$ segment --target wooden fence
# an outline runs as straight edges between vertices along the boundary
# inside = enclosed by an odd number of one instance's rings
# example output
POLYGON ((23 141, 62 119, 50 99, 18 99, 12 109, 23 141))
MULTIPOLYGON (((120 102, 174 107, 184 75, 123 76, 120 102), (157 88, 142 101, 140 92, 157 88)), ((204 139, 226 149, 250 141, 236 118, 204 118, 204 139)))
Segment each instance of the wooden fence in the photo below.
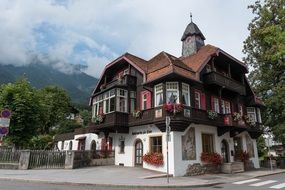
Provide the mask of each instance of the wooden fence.
POLYGON ((66 152, 64 151, 56 151, 38 150, 31 150, 30 154, 29 165, 28 169, 45 169, 54 168, 52 169, 59 168, 64 168, 65 166, 65 162, 66 152))
POLYGON ((0 149, 0 163, 19 163, 21 152, 22 151, 17 150, 7 149, 0 149))

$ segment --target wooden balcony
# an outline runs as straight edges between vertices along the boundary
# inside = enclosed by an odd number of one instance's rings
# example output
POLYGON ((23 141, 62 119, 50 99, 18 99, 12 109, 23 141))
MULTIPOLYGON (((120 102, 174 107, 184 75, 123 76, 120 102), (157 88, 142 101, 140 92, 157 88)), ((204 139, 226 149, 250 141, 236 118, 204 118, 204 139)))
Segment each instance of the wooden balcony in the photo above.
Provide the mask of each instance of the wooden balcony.
POLYGON ((213 85, 212 84, 220 86, 232 91, 239 93, 241 95, 245 95, 246 92, 245 87, 242 83, 236 81, 229 77, 225 76, 224 75, 214 71, 204 74, 204 83, 209 85, 213 85))
POLYGON ((128 113, 118 112, 114 112, 112 113, 106 114, 102 123, 100 123, 94 124, 96 129, 105 131, 104 130, 112 132, 118 131, 119 132, 127 132, 128 130, 128 113))
POLYGON ((116 79, 106 84, 105 90, 106 89, 108 89, 116 86, 121 87, 119 86, 128 87, 128 86, 131 87, 136 86, 137 78, 135 76, 129 75, 125 75, 121 78, 123 79, 116 79))

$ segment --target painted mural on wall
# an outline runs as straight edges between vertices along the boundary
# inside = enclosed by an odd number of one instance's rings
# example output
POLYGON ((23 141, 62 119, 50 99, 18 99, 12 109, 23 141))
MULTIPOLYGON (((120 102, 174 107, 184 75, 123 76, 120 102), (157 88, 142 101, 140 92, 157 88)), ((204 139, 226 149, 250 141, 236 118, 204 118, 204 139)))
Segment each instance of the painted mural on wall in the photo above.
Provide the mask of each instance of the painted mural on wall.
POLYGON ((195 134, 195 128, 191 127, 182 138, 182 160, 196 160, 196 151, 195 134))
POLYGON ((248 153, 250 158, 254 157, 254 150, 253 143, 249 135, 246 135, 246 144, 248 153))

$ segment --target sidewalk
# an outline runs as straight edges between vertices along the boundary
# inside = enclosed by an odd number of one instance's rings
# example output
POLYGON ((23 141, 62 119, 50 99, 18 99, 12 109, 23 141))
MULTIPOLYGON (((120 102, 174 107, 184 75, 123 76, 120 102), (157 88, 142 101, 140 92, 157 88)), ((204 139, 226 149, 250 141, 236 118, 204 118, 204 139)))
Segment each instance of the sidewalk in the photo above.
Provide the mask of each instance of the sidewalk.
POLYGON ((276 169, 272 172, 268 170, 259 170, 236 174, 228 174, 208 175, 189 177, 178 177, 170 178, 170 182, 168 185, 165 177, 161 178, 144 179, 150 176, 159 176, 161 173, 140 168, 113 166, 100 166, 102 167, 97 167, 69 170, 56 169, 38 170, 0 170, 0 180, 14 180, 30 182, 37 182, 59 184, 88 185, 112 186, 119 187, 202 187, 215 185, 219 184, 247 179, 279 173, 285 173, 285 169, 276 169))

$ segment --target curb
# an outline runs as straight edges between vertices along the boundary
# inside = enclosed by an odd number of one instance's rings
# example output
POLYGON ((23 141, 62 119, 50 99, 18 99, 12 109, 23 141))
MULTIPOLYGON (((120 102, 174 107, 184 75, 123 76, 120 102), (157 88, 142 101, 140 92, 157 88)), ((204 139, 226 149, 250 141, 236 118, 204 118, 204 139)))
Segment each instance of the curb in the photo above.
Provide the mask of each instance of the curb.
POLYGON ((284 173, 285 173, 285 169, 284 171, 280 171, 274 172, 275 171, 271 172, 273 173, 261 174, 254 177, 261 177, 273 175, 284 173))
POLYGON ((192 185, 148 185, 122 184, 103 184, 83 183, 68 182, 50 181, 46 180, 28 179, 24 179, 10 178, 0 177, 0 180, 4 180, 13 181, 34 183, 43 184, 47 184, 62 185, 81 186, 86 186, 105 187, 109 187, 128 188, 192 188, 205 187, 209 187, 217 185, 224 184, 223 182, 218 182, 202 184, 192 185))

